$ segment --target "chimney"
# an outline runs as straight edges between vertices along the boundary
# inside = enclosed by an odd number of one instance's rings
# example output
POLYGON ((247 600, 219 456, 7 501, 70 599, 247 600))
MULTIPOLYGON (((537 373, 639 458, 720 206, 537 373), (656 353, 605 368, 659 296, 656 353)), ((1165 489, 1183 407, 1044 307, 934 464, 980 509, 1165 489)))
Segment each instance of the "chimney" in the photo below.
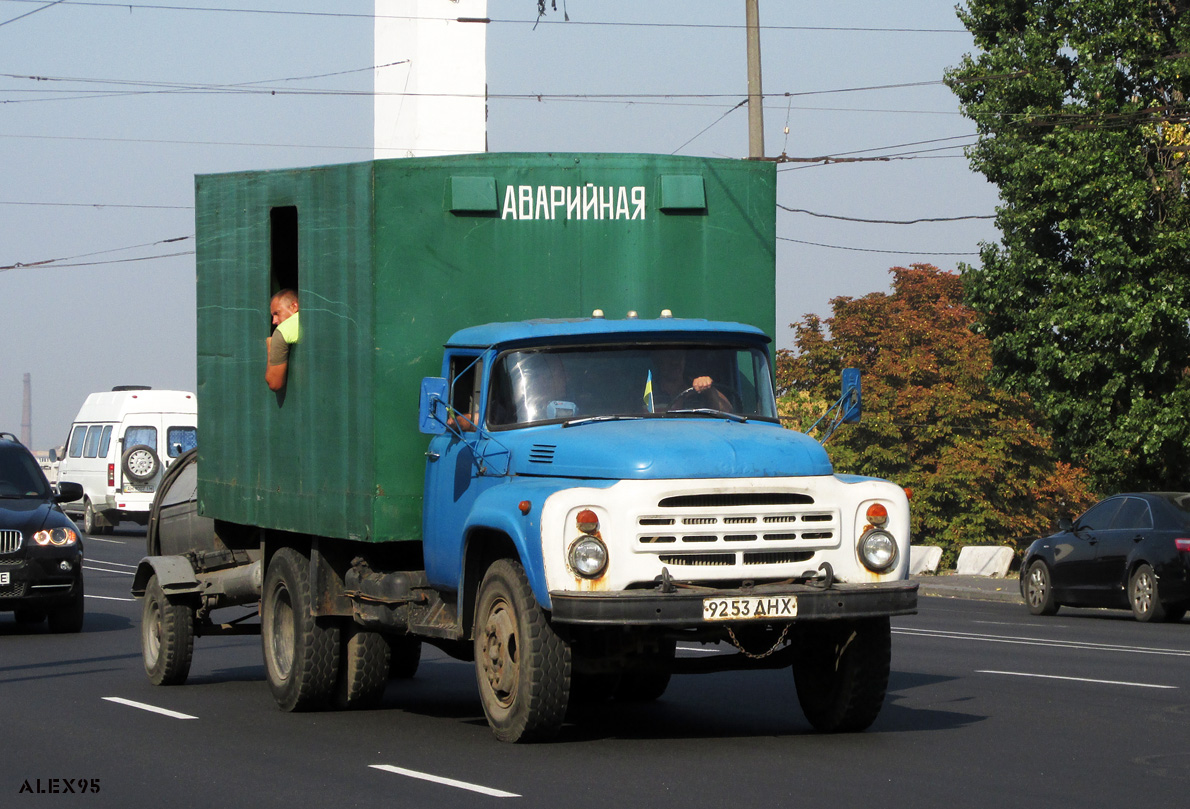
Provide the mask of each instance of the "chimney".
POLYGON ((448 155, 486 152, 486 56, 487 0, 375 0, 374 47, 374 159, 448 155))

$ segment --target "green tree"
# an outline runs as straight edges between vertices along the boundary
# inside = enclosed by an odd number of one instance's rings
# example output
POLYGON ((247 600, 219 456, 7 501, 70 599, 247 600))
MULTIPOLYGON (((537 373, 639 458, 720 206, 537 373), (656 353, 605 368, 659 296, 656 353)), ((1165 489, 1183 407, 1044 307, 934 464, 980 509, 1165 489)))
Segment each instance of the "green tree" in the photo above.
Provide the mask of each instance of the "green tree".
POLYGON ((1190 481, 1190 225, 1186 170, 1190 144, 1184 121, 1190 120, 1190 26, 1184 1, 1151 0, 970 0, 958 12, 980 51, 947 73, 947 82, 978 129, 979 142, 968 151, 972 166, 999 187, 1001 202, 996 215, 1003 242, 982 246, 980 268, 964 267, 969 303, 981 313, 982 327, 990 340, 998 384, 1028 393, 1052 425, 1063 458, 1090 470, 1098 489, 1185 489, 1190 481))
POLYGON ((836 398, 841 369, 858 366, 863 376, 864 415, 860 424, 842 427, 828 444, 837 471, 884 477, 910 489, 914 543, 943 546, 949 560, 963 545, 1019 543, 1048 532, 1057 518, 1075 514, 1093 501, 1081 471, 1057 460, 1050 437, 1036 426, 1039 419, 1026 395, 1009 393, 987 384, 991 363, 989 340, 971 331, 978 315, 963 302, 963 279, 925 264, 893 269, 893 293, 832 300, 833 316, 824 322, 811 314, 794 326, 797 351, 780 351, 776 371, 783 402, 804 392, 821 401, 836 398))

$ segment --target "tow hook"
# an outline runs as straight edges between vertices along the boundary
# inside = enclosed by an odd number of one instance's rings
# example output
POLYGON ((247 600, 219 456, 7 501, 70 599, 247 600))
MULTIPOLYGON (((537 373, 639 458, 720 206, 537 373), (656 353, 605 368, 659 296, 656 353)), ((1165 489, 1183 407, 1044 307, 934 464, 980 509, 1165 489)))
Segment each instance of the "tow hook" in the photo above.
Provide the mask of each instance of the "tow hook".
POLYGON ((833 587, 834 579, 833 569, 829 562, 823 562, 816 572, 807 571, 804 575, 806 579, 806 584, 819 587, 827 591, 833 587))

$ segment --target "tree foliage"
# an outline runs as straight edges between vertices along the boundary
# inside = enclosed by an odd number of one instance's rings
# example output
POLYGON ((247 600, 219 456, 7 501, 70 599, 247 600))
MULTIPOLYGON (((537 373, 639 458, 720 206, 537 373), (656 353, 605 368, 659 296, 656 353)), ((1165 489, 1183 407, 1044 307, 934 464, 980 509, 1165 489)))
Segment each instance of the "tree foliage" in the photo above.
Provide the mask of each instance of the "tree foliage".
POLYGON ((980 312, 1000 383, 1027 392, 1052 424, 1063 457, 1088 469, 1101 489, 1185 489, 1190 481, 1190 213, 1187 178, 1190 71, 1190 26, 1184 1, 1164 0, 970 0, 958 12, 980 51, 949 72, 946 80, 979 130, 979 143, 968 151, 972 166, 999 187, 1001 202, 996 215, 1003 243, 982 246, 980 268, 964 268, 969 302, 980 312))
POLYGON ((950 556, 962 545, 1018 543, 1047 532, 1058 517, 1073 515, 1093 501, 1082 471, 1056 460, 1050 436, 1036 427, 1038 419, 1026 394, 1011 394, 988 384, 991 359, 989 340, 971 331, 978 315, 963 303, 963 279, 925 264, 893 269, 894 285, 892 294, 874 293, 858 299, 843 297, 832 300, 833 317, 824 322, 812 314, 794 326, 797 350, 778 353, 777 376, 783 403, 808 399, 823 402, 837 398, 841 369, 858 366, 863 376, 863 421, 843 427, 828 444, 837 471, 884 477, 912 490, 911 506, 914 542, 943 546, 950 556))

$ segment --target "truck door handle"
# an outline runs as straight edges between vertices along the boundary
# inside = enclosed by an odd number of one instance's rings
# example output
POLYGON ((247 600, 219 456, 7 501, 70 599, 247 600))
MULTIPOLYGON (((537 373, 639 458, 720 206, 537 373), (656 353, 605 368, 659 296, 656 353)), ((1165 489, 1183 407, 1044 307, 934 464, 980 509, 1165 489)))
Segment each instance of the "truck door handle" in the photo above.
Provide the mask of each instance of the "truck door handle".
POLYGON ((436 452, 430 451, 426 451, 425 456, 431 461, 436 461, 440 458, 440 454, 436 452))

